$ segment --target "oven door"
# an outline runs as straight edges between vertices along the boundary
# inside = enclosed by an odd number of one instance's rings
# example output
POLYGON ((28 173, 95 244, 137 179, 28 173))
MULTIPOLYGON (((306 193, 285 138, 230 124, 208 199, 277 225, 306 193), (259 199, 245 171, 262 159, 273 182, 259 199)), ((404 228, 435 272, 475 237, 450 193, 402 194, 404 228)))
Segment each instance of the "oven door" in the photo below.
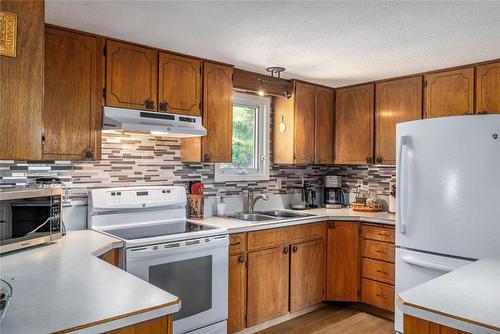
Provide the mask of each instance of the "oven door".
POLYGON ((134 275, 139 277, 162 289, 179 297, 181 301, 181 310, 173 315, 174 321, 174 333, 184 333, 226 320, 228 312, 228 235, 223 235, 147 246, 128 248, 126 252, 126 270, 134 275))

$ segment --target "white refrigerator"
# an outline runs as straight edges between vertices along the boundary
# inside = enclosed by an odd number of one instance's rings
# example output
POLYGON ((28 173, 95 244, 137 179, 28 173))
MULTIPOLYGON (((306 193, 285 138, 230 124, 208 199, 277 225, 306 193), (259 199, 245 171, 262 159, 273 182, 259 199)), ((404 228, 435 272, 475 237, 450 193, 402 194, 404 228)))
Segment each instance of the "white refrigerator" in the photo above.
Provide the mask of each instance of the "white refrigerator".
MULTIPOLYGON (((478 259, 489 255, 500 254, 500 115, 477 115, 469 116, 448 117, 415 121, 397 124, 397 190, 396 239, 396 294, 418 285, 478 259)), ((396 307, 395 322, 396 331, 403 333, 402 313, 396 307)))

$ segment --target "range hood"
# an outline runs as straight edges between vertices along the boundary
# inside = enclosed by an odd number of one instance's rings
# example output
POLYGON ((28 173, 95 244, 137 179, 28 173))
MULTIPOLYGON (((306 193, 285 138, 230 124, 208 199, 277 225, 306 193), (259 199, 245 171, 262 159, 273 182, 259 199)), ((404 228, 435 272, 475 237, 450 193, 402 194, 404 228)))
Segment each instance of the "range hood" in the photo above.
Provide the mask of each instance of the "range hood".
POLYGON ((205 136, 207 131, 202 124, 202 118, 198 116, 181 115, 161 112, 153 112, 129 109, 109 107, 104 107, 103 120, 103 130, 123 130, 137 132, 149 132, 155 135, 164 135, 170 137, 184 138, 205 136))

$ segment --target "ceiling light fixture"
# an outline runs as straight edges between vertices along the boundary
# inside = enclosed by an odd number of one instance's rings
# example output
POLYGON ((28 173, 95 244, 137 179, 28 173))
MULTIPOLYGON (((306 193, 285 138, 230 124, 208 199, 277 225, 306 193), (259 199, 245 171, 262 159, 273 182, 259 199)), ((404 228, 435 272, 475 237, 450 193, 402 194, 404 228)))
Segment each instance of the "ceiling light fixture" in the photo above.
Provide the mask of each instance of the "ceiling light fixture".
POLYGON ((265 70, 270 73, 268 78, 262 76, 259 80, 259 87, 257 93, 260 97, 265 95, 265 91, 263 87, 263 82, 267 83, 281 86, 285 86, 284 92, 284 96, 288 99, 291 97, 291 93, 293 86, 285 80, 281 78, 281 73, 285 71, 284 67, 273 66, 275 67, 269 67, 265 70))

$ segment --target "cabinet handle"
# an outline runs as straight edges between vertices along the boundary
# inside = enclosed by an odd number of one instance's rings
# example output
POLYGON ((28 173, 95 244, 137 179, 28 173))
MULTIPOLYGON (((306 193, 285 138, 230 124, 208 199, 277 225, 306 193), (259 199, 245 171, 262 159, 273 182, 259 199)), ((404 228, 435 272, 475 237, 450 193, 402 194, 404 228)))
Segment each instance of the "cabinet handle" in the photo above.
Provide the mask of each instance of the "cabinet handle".
POLYGON ((479 111, 478 114, 480 115, 489 114, 489 112, 483 109, 479 111))
POLYGON ((290 253, 289 252, 289 248, 288 247, 284 247, 283 249, 283 253, 286 254, 290 253))
POLYGON ((378 253, 384 254, 388 254, 388 251, 385 249, 380 249, 375 251, 378 253))
POLYGON ((388 272, 383 271, 379 270, 377 270, 378 273, 382 273, 383 274, 388 275, 388 272))
POLYGON ((45 133, 42 133, 41 136, 41 144, 44 145, 45 145, 46 141, 46 137, 45 133))
POLYGON ((241 242, 239 241, 235 243, 230 243, 231 246, 236 246, 241 244, 241 242))
POLYGON ((320 164, 321 160, 319 156, 317 156, 316 159, 316 163, 319 164, 320 164))
POLYGON ((376 163, 381 164, 383 162, 383 158, 382 157, 377 157, 376 162, 376 163))
POLYGON ((366 161, 368 165, 369 164, 372 164, 373 162, 373 158, 371 157, 367 157, 366 161))
POLYGON ((150 99, 147 99, 144 104, 146 109, 150 110, 154 109, 154 105, 155 105, 154 101, 150 99))
POLYGON ((242 255, 238 257, 238 263, 244 263, 245 261, 245 257, 246 256, 242 255))
POLYGON ((209 153, 203 155, 205 156, 203 158, 204 162, 210 162, 212 158, 211 154, 207 154, 209 153))
POLYGON ((335 229, 336 227, 336 223, 334 222, 329 222, 328 224, 328 228, 331 229, 335 229))
POLYGON ((387 236, 385 237, 390 236, 388 234, 379 232, 378 235, 381 236, 387 236))
POLYGON ((298 246, 297 245, 293 245, 292 248, 292 252, 296 253, 298 250, 298 246))
POLYGON ((467 111, 462 114, 466 115, 471 115, 474 113, 468 112, 467 111))
POLYGON ((380 297, 384 299, 388 299, 388 296, 386 295, 380 294, 376 294, 377 297, 380 297))
POLYGON ((169 105, 166 101, 161 101, 159 107, 160 111, 164 111, 167 112, 170 106, 169 105))
POLYGON ((315 157, 311 156, 310 155, 309 160, 311 163, 314 163, 314 158, 315 157))
POLYGON ((95 151, 88 147, 84 149, 82 153, 85 160, 95 160, 95 151))

